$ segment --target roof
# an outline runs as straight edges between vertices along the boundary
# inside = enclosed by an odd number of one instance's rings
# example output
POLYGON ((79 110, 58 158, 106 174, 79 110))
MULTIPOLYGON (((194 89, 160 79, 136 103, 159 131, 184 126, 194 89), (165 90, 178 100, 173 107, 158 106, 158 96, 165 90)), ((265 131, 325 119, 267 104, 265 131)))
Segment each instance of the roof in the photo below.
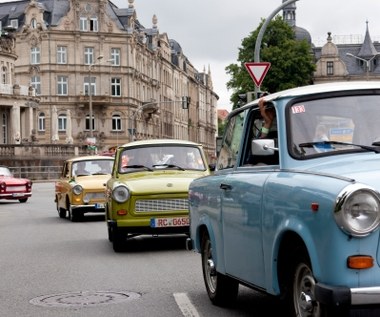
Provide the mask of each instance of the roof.
POLYGON ((71 158, 65 161, 77 162, 76 161, 94 160, 104 160, 104 159, 108 160, 112 159, 113 160, 115 158, 108 156, 94 155, 91 155, 87 156, 80 156, 71 158))
MULTIPOLYGON (((380 90, 380 81, 353 81, 349 82, 340 82, 324 83, 313 85, 304 86, 290 89, 282 91, 272 94, 266 96, 265 99, 269 101, 274 101, 280 98, 291 98, 299 96, 307 95, 311 95, 332 92, 361 90, 366 89, 371 90, 375 89, 380 90)), ((257 99, 242 107, 235 110, 230 113, 238 112, 243 109, 251 107, 253 105, 258 104, 258 99, 257 99)))
POLYGON ((199 146, 200 144, 193 142, 185 140, 169 139, 150 139, 146 140, 142 140, 130 142, 118 147, 130 147, 134 146, 155 145, 167 144, 176 145, 186 145, 199 146))

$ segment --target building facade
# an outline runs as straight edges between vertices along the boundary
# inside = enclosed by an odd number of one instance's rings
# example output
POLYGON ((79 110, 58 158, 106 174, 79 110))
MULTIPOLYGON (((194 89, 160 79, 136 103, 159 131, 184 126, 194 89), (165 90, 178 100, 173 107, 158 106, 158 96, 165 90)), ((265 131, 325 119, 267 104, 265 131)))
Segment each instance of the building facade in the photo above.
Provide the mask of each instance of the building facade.
MULTIPOLYGON (((21 140, 43 144, 77 144, 85 146, 94 143, 99 151, 137 139, 162 138, 184 139, 202 143, 209 155, 214 155, 217 124, 217 95, 213 90, 210 70, 199 72, 187 58, 178 42, 159 32, 157 16, 152 16, 152 25, 146 29, 139 21, 133 0, 128 0, 128 8, 119 8, 107 0, 25 0, 0 4, 1 26, 13 30, 15 45, 14 59, 11 67, 16 85, 34 88, 36 101, 24 103, 32 110, 26 110, 19 131, 11 124, 7 128, 10 135, 21 134, 21 140)), ((14 137, 1 138, 0 144, 14 143, 14 137)))

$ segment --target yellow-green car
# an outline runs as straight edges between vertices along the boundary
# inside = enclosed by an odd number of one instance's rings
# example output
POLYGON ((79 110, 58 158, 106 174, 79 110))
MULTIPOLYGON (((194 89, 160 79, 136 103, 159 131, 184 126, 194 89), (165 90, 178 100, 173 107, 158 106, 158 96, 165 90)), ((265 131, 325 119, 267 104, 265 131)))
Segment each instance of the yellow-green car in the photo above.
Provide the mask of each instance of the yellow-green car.
POLYGON ((114 251, 118 252, 124 249, 127 239, 134 236, 146 234, 156 235, 182 233, 189 234, 188 193, 189 183, 197 178, 209 175, 210 171, 202 146, 196 143, 181 140, 159 139, 130 142, 119 147, 116 152, 112 176, 107 183, 106 219, 107 223, 109 240, 112 242, 114 251))
POLYGON ((65 161, 63 165, 60 177, 55 183, 55 201, 59 217, 64 218, 68 217, 71 221, 77 221, 82 219, 85 213, 104 213, 105 209, 105 185, 107 181, 111 176, 114 158, 107 156, 95 156, 90 156, 76 157, 65 161))

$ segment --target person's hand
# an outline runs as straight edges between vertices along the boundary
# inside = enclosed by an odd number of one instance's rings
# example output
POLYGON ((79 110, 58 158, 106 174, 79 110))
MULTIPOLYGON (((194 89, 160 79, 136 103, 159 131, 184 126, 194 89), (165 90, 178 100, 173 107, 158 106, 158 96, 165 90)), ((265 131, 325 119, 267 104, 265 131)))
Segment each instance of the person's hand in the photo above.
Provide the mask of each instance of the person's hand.
POLYGON ((263 127, 267 129, 270 129, 272 125, 275 115, 273 111, 268 111, 266 108, 266 102, 264 98, 260 98, 258 103, 261 115, 262 116, 264 120, 264 124, 263 127))

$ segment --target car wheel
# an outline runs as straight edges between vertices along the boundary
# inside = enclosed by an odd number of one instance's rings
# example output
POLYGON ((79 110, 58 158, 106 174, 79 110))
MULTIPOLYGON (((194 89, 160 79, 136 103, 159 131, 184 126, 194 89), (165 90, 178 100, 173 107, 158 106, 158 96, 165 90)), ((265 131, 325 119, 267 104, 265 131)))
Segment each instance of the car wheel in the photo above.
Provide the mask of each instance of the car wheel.
POLYGON ((125 250, 126 244, 126 234, 125 234, 121 232, 116 228, 113 228, 111 231, 111 239, 113 246, 114 253, 115 252, 121 252, 125 250))
POLYGON ((213 304, 221 306, 227 306, 235 302, 238 294, 239 283, 235 280, 221 273, 217 272, 213 256, 213 250, 211 242, 208 234, 205 234, 202 241, 202 246, 201 255, 203 275, 204 280, 207 292, 209 297, 213 304))
POLYGON ((73 210, 70 204, 69 204, 68 208, 69 218, 72 222, 76 222, 80 221, 83 217, 83 213, 78 211, 73 211, 73 210))
POLYGON ((337 311, 332 308, 317 302, 315 298, 315 288, 316 280, 313 274, 308 256, 303 256, 300 254, 295 258, 297 259, 294 263, 291 276, 292 276, 292 280, 289 279, 290 285, 287 287, 289 291, 286 297, 287 305, 290 309, 290 316, 305 317, 317 317, 340 316, 337 311))
POLYGON ((21 198, 23 199, 19 199, 20 204, 21 203, 23 203, 27 202, 28 198, 21 198))

